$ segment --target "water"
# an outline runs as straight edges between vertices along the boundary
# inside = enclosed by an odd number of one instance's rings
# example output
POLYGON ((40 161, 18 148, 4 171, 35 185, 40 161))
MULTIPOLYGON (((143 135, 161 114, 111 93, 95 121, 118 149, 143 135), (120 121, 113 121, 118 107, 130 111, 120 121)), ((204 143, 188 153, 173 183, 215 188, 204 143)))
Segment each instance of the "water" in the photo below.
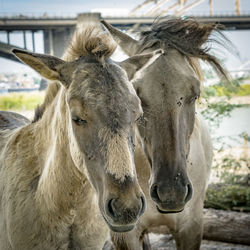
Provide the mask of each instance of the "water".
POLYGON ((236 108, 231 112, 231 116, 229 117, 224 117, 219 127, 213 131, 212 137, 214 138, 223 137, 217 142, 214 143, 218 145, 224 143, 225 143, 229 146, 243 146, 245 140, 241 137, 238 136, 243 133, 247 133, 249 137, 250 135, 250 107, 242 107, 240 108, 236 108))

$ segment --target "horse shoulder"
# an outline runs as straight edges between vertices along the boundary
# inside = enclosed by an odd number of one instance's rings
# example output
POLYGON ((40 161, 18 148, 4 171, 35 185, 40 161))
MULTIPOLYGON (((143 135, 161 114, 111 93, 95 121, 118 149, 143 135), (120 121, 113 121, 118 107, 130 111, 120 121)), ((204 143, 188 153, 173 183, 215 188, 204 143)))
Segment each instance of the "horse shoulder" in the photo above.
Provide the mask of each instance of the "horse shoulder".
MULTIPOLYGON (((2 220, 0 231, 0 246, 7 245, 3 242, 23 242, 22 236, 26 234, 34 235, 34 239, 38 234, 39 228, 39 220, 36 209, 34 196, 38 180, 37 175, 38 170, 35 167, 35 160, 34 147, 28 146, 30 139, 31 138, 26 136, 30 134, 29 124, 28 126, 16 129, 8 133, 8 137, 2 150, 0 157, 0 195, 1 205, 0 216, 2 220), (23 220, 27 221, 27 224, 36 226, 32 227, 24 227, 23 220), (4 237, 7 233, 10 237, 4 237), (33 229, 36 228, 37 232, 33 229)), ((27 243, 28 245, 32 243, 27 243)))

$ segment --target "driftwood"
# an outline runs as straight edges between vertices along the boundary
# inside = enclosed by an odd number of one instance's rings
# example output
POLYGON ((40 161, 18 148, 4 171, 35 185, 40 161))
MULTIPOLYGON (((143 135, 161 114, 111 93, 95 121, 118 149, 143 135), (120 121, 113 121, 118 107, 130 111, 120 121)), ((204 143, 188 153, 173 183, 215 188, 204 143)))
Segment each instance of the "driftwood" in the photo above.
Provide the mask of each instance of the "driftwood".
MULTIPOLYGON (((157 250, 176 250, 175 242, 174 241, 171 235, 156 234, 149 233, 150 244, 144 249, 157 250)), ((249 250, 250 248, 249 246, 236 244, 228 243, 213 241, 203 240, 200 249, 201 250, 249 250)), ((103 250, 114 250, 112 243, 108 241, 103 248, 103 250)))
POLYGON ((228 211, 219 210, 211 209, 204 209, 204 239, 218 241, 233 243, 241 244, 250 245, 250 213, 244 213, 228 211))
MULTIPOLYGON (((207 240, 216 241, 239 244, 250 245, 250 213, 237 212, 212 209, 204 209, 204 231, 203 238, 207 240)), ((166 226, 159 226, 161 227, 154 228, 152 232, 159 234, 164 234, 166 235, 170 233, 166 226)))
MULTIPOLYGON (((151 234, 150 232, 149 236, 150 242, 150 246, 151 250, 176 250, 175 242, 174 241, 171 235, 159 235, 151 234)), ((228 243, 213 241, 203 240, 201 245, 200 250, 226 250, 249 250, 250 248, 249 246, 236 244, 228 243)))

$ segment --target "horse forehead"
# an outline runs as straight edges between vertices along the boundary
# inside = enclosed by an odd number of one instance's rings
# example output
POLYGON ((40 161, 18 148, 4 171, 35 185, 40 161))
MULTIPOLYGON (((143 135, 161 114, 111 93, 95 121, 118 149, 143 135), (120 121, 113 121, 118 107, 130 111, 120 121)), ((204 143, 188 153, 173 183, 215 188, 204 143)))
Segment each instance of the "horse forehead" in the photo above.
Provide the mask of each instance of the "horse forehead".
POLYGON ((96 89, 97 93, 100 88, 103 92, 108 91, 114 90, 112 91, 114 92, 118 90, 121 92, 125 92, 129 90, 128 94, 133 93, 132 89, 132 85, 127 79, 126 74, 122 68, 111 61, 105 64, 97 63, 99 62, 93 63, 86 63, 85 64, 83 60, 76 68, 73 74, 73 82, 74 82, 73 87, 79 91, 81 88, 84 92, 89 88, 93 90, 96 89))
POLYGON ((90 79, 82 84, 81 88, 71 90, 69 100, 79 100, 78 104, 88 110, 92 113, 94 112, 102 117, 106 120, 114 119, 118 122, 122 121, 126 123, 132 118, 133 114, 138 113, 141 109, 140 105, 140 101, 135 92, 131 94, 130 90, 125 87, 119 86, 121 84, 116 82, 112 84, 106 84, 97 80, 96 84, 90 79))
POLYGON ((117 64, 110 59, 108 59, 108 60, 102 63, 101 63, 97 61, 91 62, 93 63, 82 61, 82 62, 79 68, 81 69, 85 69, 89 74, 90 76, 94 76, 93 75, 98 78, 110 78, 115 79, 124 78, 124 76, 125 74, 123 69, 117 64))
POLYGON ((162 93, 171 97, 172 97, 176 94, 184 93, 182 94, 185 95, 185 93, 189 94, 197 84, 199 87, 199 82, 193 70, 186 57, 182 55, 176 50, 171 50, 168 52, 153 64, 149 68, 145 74, 142 80, 148 83, 146 86, 153 88, 158 89, 159 94, 162 93))
POLYGON ((182 55, 177 51, 175 50, 170 50, 170 51, 166 53, 165 57, 163 57, 163 60, 159 60, 160 65, 163 72, 162 71, 162 76, 169 80, 173 78, 173 81, 180 80, 184 80, 191 79, 195 77, 195 73, 186 57, 182 55))
POLYGON ((139 100, 134 90, 132 92, 130 86, 126 86, 128 85, 122 81, 110 79, 110 82, 105 82, 98 79, 90 79, 90 84, 83 87, 82 96, 83 101, 92 105, 98 105, 95 107, 106 107, 113 110, 118 110, 122 108, 130 109, 139 106, 139 100))

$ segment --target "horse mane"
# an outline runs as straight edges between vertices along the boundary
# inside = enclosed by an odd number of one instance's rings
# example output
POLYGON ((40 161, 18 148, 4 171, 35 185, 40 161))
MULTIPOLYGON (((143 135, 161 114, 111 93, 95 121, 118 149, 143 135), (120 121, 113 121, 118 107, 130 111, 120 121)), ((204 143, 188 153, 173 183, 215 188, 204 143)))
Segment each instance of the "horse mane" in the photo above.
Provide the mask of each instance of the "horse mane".
POLYGON ((106 59, 112 55, 116 48, 116 44, 112 38, 108 33, 103 31, 99 28, 95 26, 86 28, 82 31, 77 29, 74 34, 68 47, 63 57, 66 61, 73 61, 78 59, 81 57, 94 57, 98 60, 103 63, 105 58, 106 59))
POLYGON ((188 18, 184 19, 176 17, 168 17, 166 18, 160 18, 155 21, 149 30, 141 32, 140 36, 140 40, 141 44, 140 51, 142 51, 155 45, 158 44, 163 48, 173 48, 177 50, 182 54, 186 56, 190 64, 199 78, 202 78, 202 72, 196 59, 201 59, 208 62, 213 68, 219 76, 228 80, 228 76, 226 71, 222 65, 216 57, 210 54, 209 54, 211 42, 214 42, 221 45, 225 47, 226 45, 231 44, 229 40, 222 34, 221 30, 223 26, 221 25, 212 23, 208 24, 201 23, 192 18, 188 18), (213 37, 209 36, 213 33, 213 37))
POLYGON ((56 96, 58 92, 61 87, 61 85, 58 81, 54 81, 50 83, 49 84, 47 88, 43 103, 37 106, 34 112, 34 117, 32 121, 32 123, 34 123, 41 119, 45 111, 46 107, 50 105, 56 96))
MULTIPOLYGON (((74 33, 70 43, 63 56, 63 60, 70 62, 78 59, 81 57, 93 57, 97 59, 101 63, 104 65, 104 61, 110 57, 116 49, 116 45, 114 41, 110 35, 106 32, 103 32, 99 27, 93 26, 86 29, 77 29, 74 33)), ((37 122, 43 115, 45 111, 47 106, 51 104, 58 92, 61 87, 61 85, 58 81, 54 81, 49 84, 45 95, 44 102, 35 109, 35 113, 32 122, 37 122)))

